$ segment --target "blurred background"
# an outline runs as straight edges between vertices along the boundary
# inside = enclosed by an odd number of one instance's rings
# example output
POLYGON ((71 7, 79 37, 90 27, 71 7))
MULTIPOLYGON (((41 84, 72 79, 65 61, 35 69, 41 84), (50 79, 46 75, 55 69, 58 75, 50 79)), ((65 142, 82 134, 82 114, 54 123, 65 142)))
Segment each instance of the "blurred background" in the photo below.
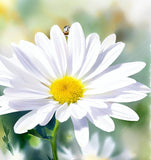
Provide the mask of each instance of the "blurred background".
MULTIPOLYGON (((49 37, 50 28, 55 24, 59 25, 62 30, 65 25, 70 25, 74 22, 80 22, 84 30, 86 36, 93 32, 99 33, 101 41, 107 36, 112 33, 116 33, 117 37, 117 41, 123 41, 126 45, 124 51, 115 63, 138 61, 143 61, 147 64, 144 70, 133 77, 138 81, 143 83, 149 86, 150 84, 149 79, 150 55, 151 19, 150 17, 151 13, 151 0, 105 0, 107 1, 99 0, 82 0, 84 1, 76 0, 40 0, 0 0, 0 54, 11 57, 12 51, 10 44, 12 42, 18 43, 22 39, 34 42, 34 36, 36 32, 43 32, 49 37)), ((96 132, 98 132, 100 137, 100 145, 104 140, 106 136, 111 136, 115 142, 115 149, 113 154, 115 155, 126 149, 134 156, 134 160, 148 160, 150 157, 150 144, 151 140, 150 135, 150 98, 149 96, 141 101, 127 104, 127 105, 135 110, 141 119, 137 122, 128 122, 114 119, 116 127, 115 131, 111 133, 107 133, 98 129, 90 124, 91 135, 96 132)), ((13 125, 21 115, 25 114, 25 112, 21 113, 13 113, 8 115, 0 116, 0 160, 3 155, 7 154, 7 150, 20 151, 21 154, 25 154, 25 160, 50 160, 51 156, 51 149, 49 143, 46 141, 29 134, 17 135, 13 133, 13 125)), ((58 147, 64 146, 69 147, 71 146, 74 140, 73 127, 70 119, 66 122, 61 124, 58 136, 58 147)), ((36 129, 40 134, 45 135, 45 130, 38 126, 36 129)), ((46 127, 49 129, 53 127, 54 119, 46 127)), ((2 96, 4 88, 1 85, 0 90, 2 96)), ((5 159, 12 160, 11 158, 3 158, 5 159)))

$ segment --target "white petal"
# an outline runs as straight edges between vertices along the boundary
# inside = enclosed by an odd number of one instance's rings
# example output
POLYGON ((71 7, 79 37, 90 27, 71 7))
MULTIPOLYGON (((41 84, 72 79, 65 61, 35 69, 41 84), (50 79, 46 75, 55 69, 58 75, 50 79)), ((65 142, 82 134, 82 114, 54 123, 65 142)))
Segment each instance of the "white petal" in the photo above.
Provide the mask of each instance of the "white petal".
POLYGON ((42 126, 44 126, 48 124, 48 123, 52 118, 57 108, 57 105, 52 103, 53 104, 49 104, 39 109, 41 110, 37 111, 41 114, 43 114, 43 119, 41 119, 41 122, 39 124, 42 126))
POLYGON ((131 102, 140 100, 147 96, 146 94, 137 92, 119 92, 114 91, 107 94, 101 95, 92 95, 88 97, 94 99, 99 99, 106 102, 131 102))
POLYGON ((132 93, 136 92, 145 93, 150 93, 151 91, 151 89, 144 85, 138 82, 137 82, 133 84, 124 88, 123 88, 120 90, 119 91, 132 93))
POLYGON ((98 155, 98 153, 100 148, 100 144, 99 137, 98 133, 94 133, 96 134, 93 134, 87 146, 86 146, 82 148, 81 147, 82 153, 82 154, 87 156, 88 155, 98 155))
POLYGON ((65 103, 58 108, 60 109, 57 109, 56 114, 57 115, 55 115, 57 120, 61 122, 63 122, 67 120, 70 116, 70 112, 69 107, 67 103, 65 103))
POLYGON ((72 153, 72 149, 70 148, 61 147, 62 153, 59 149, 58 151, 58 155, 59 159, 64 160, 76 160, 74 156, 74 153, 72 153))
POLYGON ((19 47, 31 61, 35 66, 39 66, 36 68, 48 79, 52 78, 56 76, 51 68, 53 66, 49 65, 51 64, 51 62, 48 56, 43 50, 32 43, 31 43, 27 41, 21 40, 18 47, 19 47))
POLYGON ((48 38, 45 34, 39 32, 37 33, 36 33, 35 37, 35 41, 38 47, 40 47, 43 51, 45 55, 46 59, 47 57, 48 62, 47 66, 48 66, 47 68, 49 69, 51 74, 55 77, 55 76, 59 76, 60 73, 59 72, 58 65, 56 65, 57 63, 57 59, 59 58, 57 58, 55 53, 54 51, 54 47, 51 40, 49 39, 48 38))
POLYGON ((31 129, 32 129, 38 125, 38 124, 42 125, 47 124, 52 117, 54 112, 56 108, 56 106, 54 105, 47 105, 38 110, 34 110, 21 117, 16 123, 14 127, 15 134, 16 133, 21 134, 26 132, 31 129))
POLYGON ((100 75, 98 76, 102 76, 100 78, 104 77, 108 78, 111 77, 115 77, 119 78, 126 77, 133 75, 139 72, 144 68, 146 64, 143 62, 130 62, 128 63, 118 64, 110 67, 106 70, 100 75))
POLYGON ((38 32, 37 34, 36 32, 35 38, 35 42, 37 45, 39 47, 43 50, 46 55, 47 53, 47 56, 50 56, 51 52, 51 42, 49 38, 48 40, 48 37, 44 34, 42 32, 38 32))
POLYGON ((133 121, 138 121, 139 119, 139 118, 135 111, 134 111, 128 107, 124 105, 116 103, 112 103, 110 107, 111 107, 111 111, 110 116, 115 118, 124 120, 133 121))
MULTIPOLYGON (((50 85, 50 83, 45 76, 44 72, 42 70, 43 67, 41 63, 36 59, 31 56, 27 55, 25 52, 25 51, 28 52, 25 49, 23 52, 22 48, 18 48, 20 47, 18 46, 14 44, 13 43, 13 48, 15 52, 17 57, 18 57, 18 59, 20 62, 28 72, 33 74, 36 77, 42 82, 48 85, 50 85)), ((31 49, 32 51, 32 48, 31 49)))
POLYGON ((99 54, 99 55, 95 64, 85 76, 84 79, 85 77, 85 81, 87 81, 98 75, 108 68, 117 58, 121 53, 125 45, 121 42, 119 42, 111 46, 103 52, 99 54))
POLYGON ((86 90, 85 95, 89 95, 92 94, 97 95, 95 94, 100 94, 113 91, 114 90, 116 90, 130 85, 136 82, 134 79, 128 78, 124 78, 120 79, 120 78, 116 80, 113 78, 105 79, 107 78, 103 78, 97 81, 94 81, 94 82, 88 85, 88 90, 86 90))
POLYGON ((85 82, 90 82, 96 80, 94 79, 98 80, 104 78, 108 79, 112 77, 112 78, 116 79, 130 76, 135 74, 140 71, 145 67, 145 63, 143 62, 129 62, 131 63, 126 63, 115 65, 110 67, 106 70, 100 74, 99 74, 88 80, 85 82))
POLYGON ((101 48, 103 51, 107 49, 109 47, 115 43, 116 39, 116 35, 114 34, 112 34, 110 35, 104 39, 102 43, 101 48))
POLYGON ((47 98, 51 96, 47 93, 48 92, 44 93, 39 91, 38 93, 38 91, 23 89, 10 88, 6 88, 4 91, 4 94, 7 95, 7 96, 12 98, 13 97, 19 99, 17 98, 32 99, 36 99, 40 98, 39 99, 43 98, 47 98))
POLYGON ((34 99, 30 100, 31 99, 26 100, 22 99, 24 100, 10 100, 9 102, 9 106, 13 108, 14 109, 22 111, 24 110, 28 110, 39 109, 41 107, 46 105, 50 103, 50 104, 54 102, 50 102, 50 100, 48 99, 36 99, 32 100, 34 99))
POLYGON ((147 96, 145 93, 149 93, 150 91, 150 89, 146 86, 138 82, 137 82, 133 84, 120 89, 114 90, 113 91, 98 95, 91 95, 86 97, 93 100, 98 99, 101 101, 103 101, 108 102, 106 101, 113 102, 128 102, 137 101, 141 99, 142 99, 147 96))
POLYGON ((79 120, 72 117, 71 117, 73 124, 74 128, 75 136, 79 145, 82 147, 86 146, 88 144, 89 138, 89 131, 88 122, 86 118, 80 119, 79 120))
POLYGON ((113 138, 109 137, 105 139, 105 142, 102 149, 101 156, 104 158, 108 158, 106 159, 110 158, 110 157, 114 150, 115 144, 112 139, 113 138))
POLYGON ((83 109, 88 110, 89 107, 102 108, 108 108, 108 105, 101 100, 97 99, 95 99, 83 98, 83 99, 78 101, 79 106, 83 109))
POLYGON ((101 157, 106 159, 107 157, 107 159, 110 158, 114 150, 115 144, 112 139, 113 138, 109 137, 105 139, 105 142, 102 149, 101 156, 101 157))
POLYGON ((60 69, 62 73, 62 75, 65 75, 66 74, 67 62, 67 58, 68 54, 67 45, 65 37, 63 33, 57 25, 56 25, 52 27, 51 30, 50 35, 54 48, 54 50, 56 54, 59 61, 60 69))
MULTIPOLYGON (((5 66, 1 61, 1 57, 4 58, 2 57, 7 58, 3 55, 0 55, 0 65, 1 71, 0 69, 0 74, 9 76, 10 74, 8 73, 10 73, 5 66)), ((13 59, 12 56, 11 59, 13 59)))
POLYGON ((108 68, 105 72, 105 74, 110 74, 107 76, 115 75, 119 75, 119 73, 122 78, 124 76, 125 77, 133 75, 141 71, 146 65, 144 62, 128 62, 130 63, 125 63, 112 66, 108 68))
POLYGON ((83 109, 87 106, 81 106, 80 99, 78 103, 77 101, 77 104, 70 104, 70 109, 71 115, 75 118, 80 119, 84 117, 85 115, 86 117, 87 111, 86 109, 83 109))
MULTIPOLYGON (((48 90, 48 88, 40 83, 39 78, 37 79, 31 74, 26 72, 18 62, 15 58, 15 57, 9 59, 2 56, 0 56, 0 59, 1 61, 12 74, 11 75, 7 75, 7 77, 10 77, 11 81, 10 80, 11 85, 16 86, 15 88, 19 88, 20 84, 21 86, 21 88, 26 87, 32 89, 37 89, 43 91, 43 90, 46 91, 48 90)), ((8 74, 7 71, 6 74, 8 74)))
POLYGON ((84 74, 88 72, 89 70, 94 64, 97 58, 100 51, 100 41, 99 37, 96 33, 92 33, 94 34, 91 34, 87 37, 86 42, 86 49, 85 54, 84 61, 81 67, 80 72, 78 76, 78 78, 81 78, 84 74))
POLYGON ((99 151, 100 147, 100 144, 99 137, 98 133, 94 133, 91 138, 90 142, 89 143, 95 150, 95 155, 97 155, 99 151), (95 147, 94 148, 94 146, 95 146, 95 147))
POLYGON ((8 107, 0 107, 0 115, 8 114, 9 113, 18 112, 18 110, 8 107))
POLYGON ((22 89, 29 90, 29 89, 32 90, 37 91, 43 93, 43 94, 48 93, 50 89, 48 89, 50 88, 44 85, 39 81, 35 79, 34 78, 29 76, 27 77, 23 75, 20 76, 22 77, 17 77, 10 81, 10 82, 13 87, 14 88, 24 90, 22 89))
POLYGON ((11 87, 10 79, 5 77, 0 77, 0 85, 8 87, 11 87))
POLYGON ((99 70, 100 68, 102 71, 109 67, 119 56, 123 50, 125 46, 125 44, 121 42, 116 43, 115 46, 114 44, 112 48, 108 48, 102 53, 101 53, 102 55, 101 56, 102 60, 100 65, 97 69, 99 70))
POLYGON ((68 38, 68 42, 69 52, 70 56, 73 56, 71 57, 72 61, 72 75, 74 75, 78 70, 80 68, 83 61, 84 56, 85 52, 85 38, 81 25, 79 23, 75 23, 71 26, 68 38))
POLYGON ((91 114, 90 112, 88 117, 91 122, 97 127, 107 132, 109 132, 113 131, 115 127, 114 124, 113 120, 107 115, 109 113, 101 112, 101 109, 97 110, 99 109, 93 109, 95 108, 91 109, 91 114))
POLYGON ((41 116, 39 115, 41 114, 37 114, 37 110, 34 110, 30 112, 20 118, 16 123, 14 127, 14 129, 15 133, 16 133, 20 134, 25 133, 29 130, 32 129, 39 124, 41 116))
POLYGON ((12 58, 7 58, 3 56, 0 55, 0 60, 2 64, 6 67, 8 76, 12 77, 10 76, 14 75, 18 75, 22 76, 22 74, 26 75, 26 76, 30 75, 23 70, 21 65, 19 64, 18 63, 14 57, 12 58), (11 73, 11 74, 8 73, 12 72, 11 73))
MULTIPOLYGON (((3 115, 15 112, 17 112, 19 111, 12 108, 8 107, 10 106, 4 107, 5 106, 1 107, 0 108, 0 115, 3 115)), ((1 105, 1 104, 0 103, 0 105, 1 105)))
POLYGON ((12 108, 8 105, 9 101, 7 97, 5 96, 0 96, 0 107, 1 105, 0 110, 0 115, 2 115, 10 113, 17 112, 18 110, 12 108))

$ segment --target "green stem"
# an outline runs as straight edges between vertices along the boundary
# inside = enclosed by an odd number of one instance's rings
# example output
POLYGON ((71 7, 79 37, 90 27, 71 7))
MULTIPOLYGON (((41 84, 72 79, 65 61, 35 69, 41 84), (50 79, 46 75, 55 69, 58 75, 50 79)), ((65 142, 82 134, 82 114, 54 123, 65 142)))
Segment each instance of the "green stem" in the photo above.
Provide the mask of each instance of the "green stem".
POLYGON ((56 145, 57 132, 59 128, 59 121, 56 120, 54 129, 53 130, 50 141, 52 149, 53 158, 54 160, 58 160, 57 151, 57 143, 56 145))

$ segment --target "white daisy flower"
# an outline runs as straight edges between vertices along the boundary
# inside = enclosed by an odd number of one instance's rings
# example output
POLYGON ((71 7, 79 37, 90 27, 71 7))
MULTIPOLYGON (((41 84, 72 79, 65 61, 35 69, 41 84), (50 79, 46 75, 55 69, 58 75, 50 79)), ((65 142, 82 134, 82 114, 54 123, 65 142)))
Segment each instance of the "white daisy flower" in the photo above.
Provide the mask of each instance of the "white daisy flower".
POLYGON ((80 145, 83 146, 87 144, 89 137, 88 120, 94 124, 97 127, 105 131, 109 132, 114 130, 114 121, 109 117, 132 121, 136 121, 139 119, 137 114, 133 110, 118 102, 130 102, 139 100, 145 97, 147 92, 150 92, 149 88, 129 77, 143 69, 145 66, 145 62, 134 62, 126 63, 110 66, 118 57, 122 51, 125 45, 121 42, 115 42, 115 35, 113 34, 109 36, 101 43, 99 37, 96 33, 91 34, 85 39, 83 31, 79 23, 75 23, 71 26, 67 41, 59 26, 56 25, 51 28, 50 35, 51 39, 49 39, 42 33, 36 33, 35 40, 36 45, 26 41, 20 41, 19 45, 13 44, 14 54, 12 58, 7 58, 0 56, 1 67, 0 70, 0 84, 8 87, 4 90, 4 94, 1 98, 0 104, 1 102, 0 115, 20 111, 31 111, 18 120, 14 127, 14 131, 19 134, 24 133, 38 125, 44 126, 49 122, 54 114, 58 121, 63 122, 71 117, 73 124, 76 138, 80 145))
POLYGON ((81 151, 76 148, 76 150, 74 149, 75 145, 71 147, 68 149, 64 147, 62 148, 63 152, 59 151, 58 153, 59 157, 59 159, 64 160, 130 160, 134 157, 131 152, 126 149, 121 153, 115 156, 113 156, 113 153, 115 149, 115 144, 111 137, 107 137, 105 140, 105 141, 101 148, 101 144, 99 140, 99 135, 94 133, 90 141, 86 147, 82 148, 81 147, 81 151))
POLYGON ((25 157, 23 153, 17 148, 18 149, 13 150, 13 155, 12 153, 8 151, 5 153, 3 153, 0 149, 0 160, 24 160, 25 157))

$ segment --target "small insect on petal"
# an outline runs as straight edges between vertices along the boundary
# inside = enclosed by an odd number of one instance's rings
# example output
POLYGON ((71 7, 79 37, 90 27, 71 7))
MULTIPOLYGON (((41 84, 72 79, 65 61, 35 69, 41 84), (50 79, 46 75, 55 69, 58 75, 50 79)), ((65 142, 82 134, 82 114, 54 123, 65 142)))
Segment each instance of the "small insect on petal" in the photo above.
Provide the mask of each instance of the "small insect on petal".
POLYGON ((64 27, 63 30, 64 35, 68 36, 67 35, 69 34, 70 26, 68 26, 68 25, 64 27))

